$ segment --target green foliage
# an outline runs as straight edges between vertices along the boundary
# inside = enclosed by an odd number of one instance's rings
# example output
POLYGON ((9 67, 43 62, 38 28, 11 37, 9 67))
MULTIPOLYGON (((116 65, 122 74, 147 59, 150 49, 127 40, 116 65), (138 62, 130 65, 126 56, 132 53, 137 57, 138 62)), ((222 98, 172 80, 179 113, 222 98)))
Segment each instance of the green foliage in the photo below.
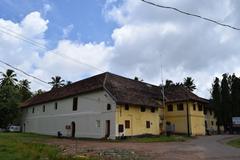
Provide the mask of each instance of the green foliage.
POLYGON ((215 111, 215 115, 217 118, 218 125, 223 125, 225 129, 233 127, 232 126, 232 117, 235 116, 240 116, 240 78, 236 77, 234 73, 233 75, 224 74, 222 76, 222 81, 220 82, 219 78, 216 78, 213 83, 212 88, 212 93, 211 91, 212 98, 211 105, 214 107, 215 111))
POLYGON ((19 85, 19 92, 21 96, 21 102, 23 102, 30 98, 31 98, 32 94, 30 90, 30 83, 32 82, 30 82, 26 79, 22 80, 20 80, 19 83, 18 87, 19 85))
POLYGON ((0 78, 1 84, 1 86, 10 85, 12 86, 15 85, 18 80, 16 79, 16 75, 17 76, 13 70, 9 69, 6 71, 6 73, 1 72, 2 76, 1 80, 0 78))
POLYGON ((128 141, 133 142, 147 143, 156 142, 182 142, 187 140, 191 138, 187 137, 187 136, 174 135, 170 136, 160 135, 162 136, 150 137, 133 137, 128 139, 128 141))
POLYGON ((6 128, 9 124, 13 124, 19 117, 19 112, 18 108, 20 101, 20 96, 16 86, 6 85, 5 86, 1 86, 0 91, 0 128, 6 128))
POLYGON ((19 105, 20 103, 25 101, 26 100, 31 97, 30 86, 29 87, 30 82, 26 80, 22 80, 17 83, 18 81, 16 77, 17 76, 13 70, 8 69, 7 71, 6 69, 6 73, 1 73, 2 78, 0 80, 0 128, 6 128, 8 125, 13 124, 19 123, 20 116, 19 105))
POLYGON ((228 142, 227 144, 237 148, 240 148, 240 138, 236 139, 235 139, 228 142))
POLYGON ((194 79, 191 78, 191 77, 188 77, 184 78, 183 86, 187 88, 188 90, 193 91, 196 89, 196 85, 194 83, 194 79))
MULTIPOLYGON (((52 160, 83 160, 83 158, 75 158, 72 156, 63 155, 60 149, 59 150, 56 146, 52 146, 45 144, 51 137, 34 134, 18 133, 0 133, 0 159, 3 160, 41 160, 45 159, 52 160)), ((87 158, 85 160, 91 160, 87 158)))
POLYGON ((48 83, 52 85, 52 89, 63 87, 65 85, 64 82, 66 81, 60 78, 62 77, 58 76, 54 76, 56 77, 52 77, 52 81, 48 83))

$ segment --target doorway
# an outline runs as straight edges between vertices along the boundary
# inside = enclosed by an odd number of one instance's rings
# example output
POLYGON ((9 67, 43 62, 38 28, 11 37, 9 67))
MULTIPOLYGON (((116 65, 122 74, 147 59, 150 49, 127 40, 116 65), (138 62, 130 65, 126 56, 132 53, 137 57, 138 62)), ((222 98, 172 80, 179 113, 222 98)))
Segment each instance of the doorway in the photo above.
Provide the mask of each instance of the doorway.
POLYGON ((75 122, 72 122, 71 125, 71 137, 74 138, 75 137, 75 133, 76 127, 75 122))
POLYGON ((110 135, 110 120, 106 120, 106 130, 105 134, 106 132, 105 136, 107 139, 110 135))

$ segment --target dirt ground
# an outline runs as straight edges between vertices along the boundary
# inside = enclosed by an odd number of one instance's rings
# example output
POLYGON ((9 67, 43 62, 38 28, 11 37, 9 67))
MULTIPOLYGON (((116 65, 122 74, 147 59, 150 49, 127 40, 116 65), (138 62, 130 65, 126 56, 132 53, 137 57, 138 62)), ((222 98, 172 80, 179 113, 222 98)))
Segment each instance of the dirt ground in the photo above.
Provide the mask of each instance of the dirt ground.
POLYGON ((102 157, 109 159, 130 159, 167 160, 240 160, 240 149, 234 148, 224 144, 229 140, 238 137, 231 135, 217 135, 215 136, 204 136, 195 138, 186 142, 163 142, 145 143, 123 142, 109 142, 89 140, 82 140, 60 139, 52 139, 49 143, 60 146, 64 151, 65 153, 69 154, 92 155, 102 157))

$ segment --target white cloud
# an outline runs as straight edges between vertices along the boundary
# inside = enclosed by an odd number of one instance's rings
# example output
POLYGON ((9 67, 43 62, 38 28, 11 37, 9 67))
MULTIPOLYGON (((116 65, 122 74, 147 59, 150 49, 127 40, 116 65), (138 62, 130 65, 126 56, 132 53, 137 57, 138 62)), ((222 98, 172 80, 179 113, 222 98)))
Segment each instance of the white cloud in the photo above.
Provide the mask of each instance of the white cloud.
MULTIPOLYGON (((116 22, 121 26, 113 31, 112 37, 114 41, 114 54, 110 64, 113 71, 119 73, 132 77, 137 75, 149 82, 159 84, 161 80, 160 71, 161 63, 164 67, 164 79, 171 79, 176 82, 181 81, 187 76, 191 76, 195 79, 198 89, 195 93, 208 98, 210 89, 214 76, 220 76, 225 72, 240 74, 238 64, 234 61, 240 58, 239 50, 240 50, 239 42, 240 38, 237 36, 236 31, 222 27, 216 25, 202 20, 177 13, 176 12, 151 6, 142 2, 126 0, 128 1, 123 1, 121 5, 108 4, 107 10, 104 11, 106 18, 116 22)), ((176 7, 186 11, 198 14, 234 25, 236 21, 236 6, 240 4, 235 4, 231 1, 210 2, 206 0, 199 2, 191 0, 181 1, 161 1, 153 0, 153 2, 163 5, 176 7)))
MULTIPOLYGON (((108 21, 112 20, 120 25, 112 31, 113 46, 108 46, 105 42, 97 43, 85 43, 73 41, 67 39, 69 34, 73 28, 72 24, 63 29, 63 40, 59 41, 57 47, 51 50, 43 53, 39 57, 39 53, 43 51, 10 36, 0 33, 0 58, 5 60, 47 81, 54 75, 59 75, 68 80, 74 81, 99 72, 84 65, 78 64, 53 54, 62 54, 83 62, 99 67, 104 70, 108 70, 115 73, 130 77, 138 76, 142 78, 147 82, 157 84, 161 84, 161 65, 163 65, 164 72, 164 79, 171 79, 175 82, 182 81, 184 77, 191 76, 195 79, 198 89, 196 93, 207 98, 209 97, 209 92, 214 76, 220 76, 225 72, 240 74, 238 60, 240 56, 239 52, 240 48, 239 44, 240 38, 236 31, 222 27, 216 25, 199 19, 179 14, 175 12, 150 6, 140 1, 125 0, 120 3, 114 0, 110 0, 106 2, 104 13, 108 21)), ((163 1, 152 0, 158 3, 172 6, 231 24, 238 25, 240 18, 237 13, 240 3, 227 0, 222 0, 219 2, 204 0, 200 2, 191 0, 179 1, 175 0, 173 1, 161 0, 163 1)), ((0 25, 11 29, 16 32, 46 45, 46 40, 44 36, 48 28, 48 20, 42 19, 40 12, 31 12, 21 22, 17 23, 8 20, 0 19, 0 25)), ((33 89, 42 88, 42 86, 34 82, 33 89)))
POLYGON ((43 14, 45 15, 50 11, 52 10, 52 6, 49 4, 44 4, 43 9, 43 14))
POLYGON ((63 28, 63 38, 68 38, 69 34, 70 34, 74 27, 74 25, 72 24, 68 25, 67 27, 63 28))
MULTIPOLYGON (((52 50, 44 51, 43 52, 42 47, 38 47, 25 42, 18 38, 15 38, 21 35, 24 36, 19 38, 26 38, 42 44, 43 46, 46 45, 45 33, 47 30, 49 21, 42 18, 40 12, 32 12, 25 16, 25 18, 21 22, 17 23, 8 20, 0 19, 0 27, 11 28, 11 33, 16 37, 6 34, 0 32, 0 58, 9 63, 37 77, 46 81, 50 81, 52 76, 58 75, 62 76, 65 80, 75 81, 87 76, 94 74, 99 73, 99 71, 95 70, 91 67, 80 63, 75 63, 67 58, 65 58, 66 56, 76 60, 77 61, 89 64, 93 66, 97 66, 101 68, 101 70, 107 70, 108 66, 112 53, 112 47, 106 46, 104 42, 98 43, 87 43, 75 42, 68 40, 60 40, 56 48, 52 50), (56 56, 60 54, 64 56, 56 56)), ((49 86, 26 76, 23 74, 17 71, 19 78, 26 78, 32 81, 32 85, 31 86, 34 91, 40 88, 45 90, 49 89, 49 86)), ((70 25, 65 33, 65 37, 74 26, 70 25)), ((5 67, 5 69, 9 67, 5 67)))

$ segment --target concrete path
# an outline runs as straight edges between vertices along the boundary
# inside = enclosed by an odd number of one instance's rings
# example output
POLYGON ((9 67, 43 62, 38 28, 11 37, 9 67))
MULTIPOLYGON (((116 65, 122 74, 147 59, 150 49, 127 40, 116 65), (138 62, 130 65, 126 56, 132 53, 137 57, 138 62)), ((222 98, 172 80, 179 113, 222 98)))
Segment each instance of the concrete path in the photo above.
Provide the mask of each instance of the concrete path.
POLYGON ((196 155, 199 159, 210 160, 240 160, 240 149, 229 146, 225 144, 228 141, 235 138, 239 137, 240 136, 226 135, 218 135, 214 136, 210 136, 198 137, 198 138, 191 141, 188 145, 187 149, 191 149, 189 147, 193 146, 193 150, 196 150, 196 155))

